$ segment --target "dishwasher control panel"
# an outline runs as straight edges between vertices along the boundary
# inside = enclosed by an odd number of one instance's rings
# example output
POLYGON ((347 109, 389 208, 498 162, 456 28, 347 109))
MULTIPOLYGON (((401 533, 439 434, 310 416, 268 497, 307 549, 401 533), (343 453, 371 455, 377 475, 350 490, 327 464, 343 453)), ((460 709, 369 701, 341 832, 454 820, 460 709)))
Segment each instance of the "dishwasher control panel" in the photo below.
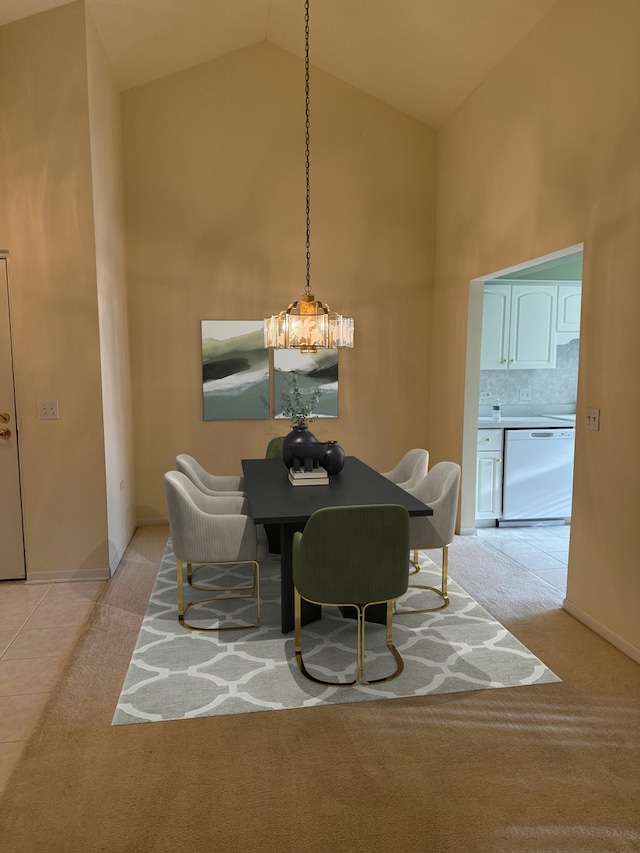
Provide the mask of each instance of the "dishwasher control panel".
POLYGON ((553 429, 549 430, 519 430, 517 431, 527 433, 530 438, 573 439, 574 437, 574 429, 553 429))

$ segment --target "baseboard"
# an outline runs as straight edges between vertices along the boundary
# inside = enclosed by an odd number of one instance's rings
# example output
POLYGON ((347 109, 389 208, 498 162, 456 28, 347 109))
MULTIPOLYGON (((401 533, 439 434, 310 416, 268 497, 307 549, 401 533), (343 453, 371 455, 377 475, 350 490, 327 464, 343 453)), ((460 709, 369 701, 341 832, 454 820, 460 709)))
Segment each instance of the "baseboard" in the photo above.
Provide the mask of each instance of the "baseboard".
POLYGON ((461 528, 458 535, 462 536, 475 535, 476 535, 476 530, 475 526, 470 528, 461 528))
POLYGON ((39 572, 29 571, 25 583, 30 585, 35 584, 70 582, 97 581, 109 580, 111 575, 108 567, 102 567, 98 568, 69 570, 56 572, 39 572))
POLYGON ((622 638, 606 626, 598 621, 575 605, 569 599, 565 598, 563 602, 563 608, 569 613, 626 655, 636 662, 640 664, 640 649, 622 638))
POLYGON ((168 519, 158 518, 153 518, 151 519, 139 519, 137 523, 139 527, 140 526, 168 525, 168 519))
POLYGON ((113 576, 132 538, 137 528, 137 524, 134 523, 127 534, 123 542, 118 550, 114 555, 110 562, 110 576, 113 576))

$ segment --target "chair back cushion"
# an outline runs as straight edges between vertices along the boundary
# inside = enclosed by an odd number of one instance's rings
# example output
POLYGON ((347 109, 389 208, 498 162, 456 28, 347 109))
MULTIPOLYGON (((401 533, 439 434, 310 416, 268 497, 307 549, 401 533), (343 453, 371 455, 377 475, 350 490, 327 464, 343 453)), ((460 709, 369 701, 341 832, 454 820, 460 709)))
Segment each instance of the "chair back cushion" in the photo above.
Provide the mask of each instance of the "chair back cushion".
POLYGON ((282 454, 283 444, 285 436, 279 436, 271 439, 267 446, 265 458, 282 458, 282 454))
POLYGON ((165 490, 172 543, 175 556, 187 562, 224 562, 248 560, 255 560, 258 550, 256 526, 248 513, 248 502, 242 495, 212 496, 204 494, 182 472, 172 471, 164 475, 165 490))
POLYGON ((362 505, 324 508, 317 511, 309 518, 303 533, 295 533, 293 549, 293 581, 301 596, 312 601, 329 604, 360 604, 397 598, 406 591, 408 583, 409 519, 406 509, 398 505, 362 505))
POLYGON ((455 530, 461 474, 460 466, 456 462, 442 461, 433 466, 419 485, 409 490, 417 498, 432 508, 433 516, 415 517, 410 519, 410 548, 424 549, 445 547, 453 541, 455 530))
POLYGON ((182 473, 187 477, 206 494, 244 492, 244 478, 239 476, 224 476, 211 474, 207 471, 191 456, 187 454, 181 454, 176 457, 176 470, 182 473))
POLYGON ((382 474, 388 479, 406 489, 411 488, 421 482, 424 477, 427 473, 429 457, 429 452, 421 448, 414 448, 406 453, 392 471, 382 474))

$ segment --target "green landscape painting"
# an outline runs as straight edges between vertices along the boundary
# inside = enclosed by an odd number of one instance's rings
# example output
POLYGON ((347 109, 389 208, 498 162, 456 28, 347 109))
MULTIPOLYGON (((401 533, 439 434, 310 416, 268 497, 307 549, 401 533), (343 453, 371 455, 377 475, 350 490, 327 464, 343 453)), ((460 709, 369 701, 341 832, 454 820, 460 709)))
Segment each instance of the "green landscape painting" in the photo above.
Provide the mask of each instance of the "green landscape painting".
POLYGON ((289 390, 286 378, 287 373, 292 372, 296 374, 302 395, 307 399, 317 388, 322 392, 313 415, 319 418, 334 418, 338 416, 338 349, 320 349, 315 354, 302 354, 297 350, 274 350, 274 417, 283 418, 281 394, 289 390))
POLYGON ((264 346, 263 321, 201 320, 202 350, 203 420, 269 419, 270 415, 269 382, 269 352, 264 346))

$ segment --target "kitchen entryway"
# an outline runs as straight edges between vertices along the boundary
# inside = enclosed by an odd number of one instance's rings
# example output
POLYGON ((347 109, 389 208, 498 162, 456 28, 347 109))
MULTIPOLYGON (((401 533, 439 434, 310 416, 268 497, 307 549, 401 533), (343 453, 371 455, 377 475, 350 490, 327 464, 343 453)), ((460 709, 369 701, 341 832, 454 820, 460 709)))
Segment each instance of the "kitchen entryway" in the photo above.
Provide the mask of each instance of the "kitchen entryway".
POLYGON ((515 527, 511 528, 501 527, 478 528, 477 533, 484 543, 506 555, 524 569, 530 572, 564 594, 566 593, 568 555, 571 525, 547 525, 515 527))
MULTIPOLYGON (((511 426, 526 429, 533 425, 523 419, 575 415, 577 402, 582 261, 582 248, 579 244, 531 261, 470 281, 461 494, 459 532, 466 535, 494 519, 512 519, 505 514, 505 485, 506 445, 501 427, 509 418, 519 422, 511 426), (495 428, 491 417, 497 414, 495 428)), ((550 486, 545 485, 542 505, 530 503, 534 488, 523 494, 527 501, 513 514, 513 520, 570 518, 566 500, 555 501, 560 492, 553 481, 550 486)), ((571 491, 564 479, 561 485, 564 494, 571 491)), ((574 428, 572 423, 566 430, 568 435, 574 428)))

